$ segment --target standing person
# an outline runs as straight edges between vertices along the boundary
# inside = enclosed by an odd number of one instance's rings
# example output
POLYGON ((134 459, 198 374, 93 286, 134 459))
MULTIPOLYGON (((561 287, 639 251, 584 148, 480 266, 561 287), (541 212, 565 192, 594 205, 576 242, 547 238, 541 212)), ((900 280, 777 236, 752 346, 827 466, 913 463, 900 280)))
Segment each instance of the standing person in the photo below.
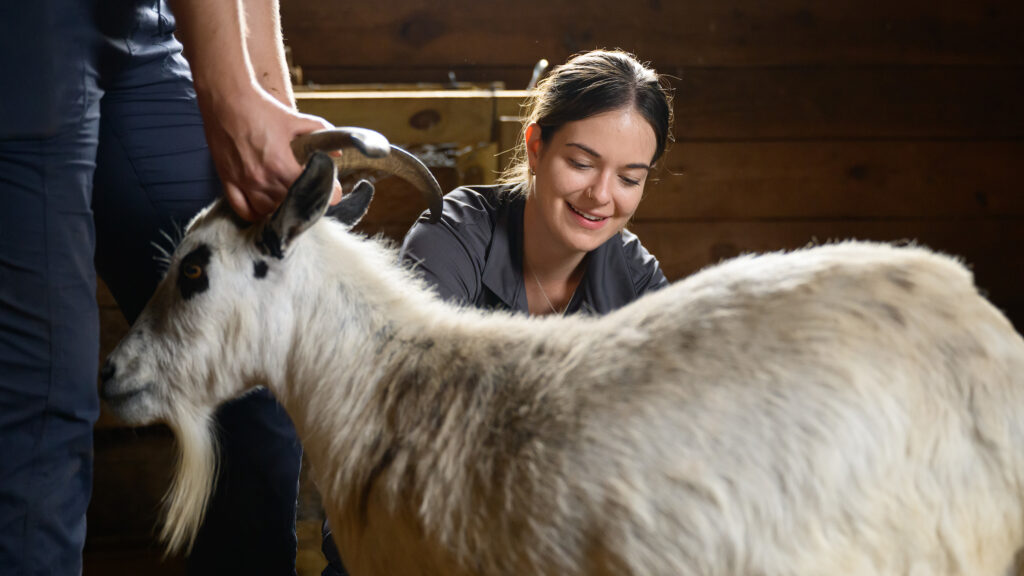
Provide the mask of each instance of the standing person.
MULTIPOLYGON (((329 126, 324 120, 296 113, 283 56, 276 0, 219 2, 178 0, 174 5, 192 67, 183 57, 174 17, 163 0, 43 0, 0 3, 0 66, 5 78, 0 104, 0 320, 0 572, 6 575, 79 574, 92 484, 92 428, 97 416, 98 313, 95 298, 97 268, 130 322, 139 314, 162 274, 152 243, 161 243, 222 192, 242 218, 253 220, 271 212, 301 171, 288 146, 294 136, 329 126)), ((190 560, 190 573, 294 574, 295 546, 294 517, 300 449, 289 419, 266 392, 248 396, 218 414, 223 446, 223 474, 205 526, 190 560)))
MULTIPOLYGON (((434 225, 422 216, 405 236, 402 252, 444 299, 481 308, 509 310, 535 315, 582 313, 606 314, 668 284, 656 260, 625 227, 639 205, 646 182, 670 140, 672 113, 670 92, 659 75, 625 52, 598 50, 575 56, 540 82, 532 96, 516 156, 499 185, 461 187, 445 196, 441 220, 434 225)), ((323 576, 346 574, 325 523, 324 552, 329 561, 323 576)))

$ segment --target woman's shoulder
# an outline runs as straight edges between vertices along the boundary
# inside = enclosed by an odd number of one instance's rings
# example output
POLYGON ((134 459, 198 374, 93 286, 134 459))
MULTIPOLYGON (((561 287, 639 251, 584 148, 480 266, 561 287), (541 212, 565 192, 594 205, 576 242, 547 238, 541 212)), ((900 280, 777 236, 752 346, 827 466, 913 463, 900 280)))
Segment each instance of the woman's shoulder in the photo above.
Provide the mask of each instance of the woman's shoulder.
POLYGON ((648 250, 642 244, 638 236, 627 229, 623 228, 618 235, 620 242, 625 254, 633 256, 642 257, 649 254, 648 250))
POLYGON ((444 195, 441 219, 435 224, 430 222, 429 216, 426 211, 417 219, 407 236, 425 239, 438 235, 453 235, 460 238, 464 243, 473 244, 480 248, 486 247, 500 217, 516 199, 515 187, 508 185, 461 186, 444 195))
POLYGON ((487 261, 488 252, 500 227, 499 221, 515 199, 512 186, 502 185, 460 186, 444 196, 441 219, 433 224, 425 212, 410 229, 404 239, 401 251, 402 258, 415 264, 422 276, 435 286, 443 297, 457 301, 474 302, 479 294, 481 276, 487 261))
POLYGON ((626 229, 622 229, 618 235, 626 266, 638 294, 662 287, 668 283, 661 269, 660 264, 656 257, 648 251, 635 234, 626 229))
POLYGON ((442 214, 452 220, 452 223, 475 222, 482 220, 488 220, 493 223, 499 211, 508 206, 516 197, 516 187, 512 185, 501 184, 495 185, 461 186, 445 195, 442 214))

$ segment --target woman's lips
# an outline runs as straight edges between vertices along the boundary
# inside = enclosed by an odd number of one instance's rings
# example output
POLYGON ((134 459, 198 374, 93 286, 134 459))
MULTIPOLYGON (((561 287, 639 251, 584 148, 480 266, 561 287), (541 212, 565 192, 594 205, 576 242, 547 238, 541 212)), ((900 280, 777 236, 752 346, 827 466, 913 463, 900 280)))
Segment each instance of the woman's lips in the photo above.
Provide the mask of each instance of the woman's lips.
POLYGON ((602 217, 589 214, 578 209, 570 203, 566 202, 570 212, 578 224, 585 228, 592 230, 596 230, 602 228, 606 223, 609 217, 602 217))

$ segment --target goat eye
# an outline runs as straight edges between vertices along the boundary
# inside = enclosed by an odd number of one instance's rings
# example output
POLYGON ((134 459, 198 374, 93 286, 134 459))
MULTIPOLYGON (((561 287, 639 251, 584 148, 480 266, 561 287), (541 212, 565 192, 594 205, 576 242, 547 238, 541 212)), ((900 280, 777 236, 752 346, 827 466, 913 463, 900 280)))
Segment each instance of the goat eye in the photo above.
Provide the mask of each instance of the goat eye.
POLYGON ((202 267, 198 265, 194 264, 188 264, 183 269, 183 275, 190 280, 194 280, 199 278, 202 274, 202 267))
POLYGON ((177 279, 177 284, 183 298, 188 300, 195 295, 206 291, 209 287, 210 278, 204 271, 205 266, 210 263, 212 253, 209 247, 204 244, 199 246, 183 258, 181 262, 177 279))

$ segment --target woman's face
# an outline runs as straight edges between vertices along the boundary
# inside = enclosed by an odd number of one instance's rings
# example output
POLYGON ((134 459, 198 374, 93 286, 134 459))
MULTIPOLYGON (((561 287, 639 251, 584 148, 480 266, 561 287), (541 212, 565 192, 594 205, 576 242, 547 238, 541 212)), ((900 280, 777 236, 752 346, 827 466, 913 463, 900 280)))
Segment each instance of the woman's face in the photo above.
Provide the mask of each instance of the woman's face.
POLYGON ((631 107, 600 114, 566 124, 546 143, 542 142, 540 128, 534 124, 527 131, 527 147, 531 168, 535 171, 534 192, 528 201, 554 241, 573 251, 588 252, 598 247, 623 228, 635 211, 641 198, 656 146, 654 131, 640 113, 631 107))

